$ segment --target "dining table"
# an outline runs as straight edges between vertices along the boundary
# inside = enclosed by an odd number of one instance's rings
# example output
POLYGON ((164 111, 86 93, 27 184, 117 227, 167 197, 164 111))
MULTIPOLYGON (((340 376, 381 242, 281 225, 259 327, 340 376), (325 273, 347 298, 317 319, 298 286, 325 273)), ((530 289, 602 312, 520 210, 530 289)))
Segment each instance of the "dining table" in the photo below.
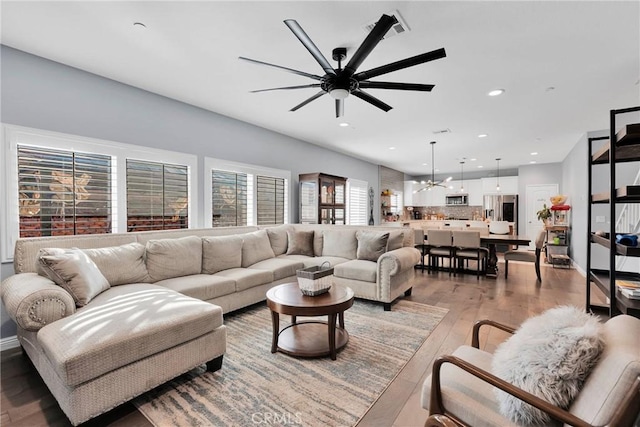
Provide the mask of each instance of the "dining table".
MULTIPOLYGON (((492 279, 496 279, 498 272, 498 260, 496 248, 496 244, 511 245, 528 245, 532 241, 528 236, 520 235, 496 234, 480 235, 481 244, 486 245, 489 250, 489 256, 487 260, 486 273, 486 277, 492 279)), ((427 236, 425 234, 424 244, 428 246, 427 236)))

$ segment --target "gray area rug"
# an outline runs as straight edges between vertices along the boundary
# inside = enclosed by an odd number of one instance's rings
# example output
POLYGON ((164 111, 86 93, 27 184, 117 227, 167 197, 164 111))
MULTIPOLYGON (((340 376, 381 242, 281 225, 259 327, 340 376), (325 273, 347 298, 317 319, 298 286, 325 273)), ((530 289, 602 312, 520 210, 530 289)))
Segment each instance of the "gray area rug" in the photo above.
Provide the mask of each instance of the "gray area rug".
MULTIPOLYGON (((350 341, 333 362, 330 358, 304 359, 270 352, 272 328, 270 312, 264 303, 225 316, 227 331, 227 349, 221 371, 213 373, 206 372, 203 365, 137 398, 134 402, 140 411, 156 426, 251 426, 258 425, 281 426, 354 426, 392 381, 449 310, 404 300, 397 301, 390 312, 383 312, 382 305, 356 299, 354 306, 345 313, 345 326, 350 335, 350 341)), ((280 315, 281 328, 288 325, 289 316, 280 315)), ((299 317, 300 322, 309 318, 299 317)))

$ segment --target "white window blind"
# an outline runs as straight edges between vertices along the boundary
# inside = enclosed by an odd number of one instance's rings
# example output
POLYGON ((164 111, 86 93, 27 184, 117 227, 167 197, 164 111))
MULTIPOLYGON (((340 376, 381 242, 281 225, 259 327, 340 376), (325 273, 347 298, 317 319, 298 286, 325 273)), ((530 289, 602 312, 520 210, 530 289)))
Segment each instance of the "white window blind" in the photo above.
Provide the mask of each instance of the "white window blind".
POLYGON ((211 170, 212 206, 212 227, 233 226, 243 226, 247 225, 247 192, 248 188, 247 179, 247 174, 216 170, 211 170))
POLYGON ((257 215, 257 225, 272 225, 285 223, 285 179, 258 175, 256 179, 257 215))
POLYGON ((138 231, 188 228, 189 222, 188 213, 189 197, 188 166, 127 159, 126 164, 127 210, 127 231, 138 231))
POLYGON ((347 216, 348 224, 355 225, 367 225, 368 223, 367 213, 368 195, 368 182, 352 179, 347 179, 347 190, 348 194, 347 203, 347 216))
POLYGON ((112 191, 111 175, 112 161, 111 156, 30 146, 18 145, 17 151, 19 223, 19 237, 29 237, 110 233, 112 229, 111 207, 112 191))

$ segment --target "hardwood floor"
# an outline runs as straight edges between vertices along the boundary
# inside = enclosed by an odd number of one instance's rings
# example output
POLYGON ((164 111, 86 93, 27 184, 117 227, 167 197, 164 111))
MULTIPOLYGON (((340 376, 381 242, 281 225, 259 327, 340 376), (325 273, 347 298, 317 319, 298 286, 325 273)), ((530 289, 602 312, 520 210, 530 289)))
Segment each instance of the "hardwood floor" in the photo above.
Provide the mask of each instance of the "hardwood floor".
MULTIPOLYGON (((429 374, 433 361, 437 356, 451 352, 461 344, 470 343, 470 333, 474 321, 483 318, 489 318, 516 326, 529 317, 557 305, 569 304, 584 307, 585 279, 573 269, 556 269, 546 266, 542 268, 543 283, 537 283, 533 263, 510 263, 509 280, 505 280, 502 270, 496 280, 482 278, 478 279, 470 274, 450 278, 447 273, 430 274, 417 272, 417 279, 410 300, 446 308, 449 312, 397 377, 359 423, 359 427, 377 426, 386 427, 418 427, 423 425, 428 413, 420 407, 420 394, 423 381, 429 374)), ((18 349, 13 349, 1 353, 0 424, 5 427, 22 426, 69 426, 69 422, 62 412, 26 356, 18 349)), ((152 425, 130 404, 125 404, 89 422, 87 426, 133 426, 147 427, 152 425)), ((483 333, 481 345, 491 352, 507 335, 494 329, 483 333)))

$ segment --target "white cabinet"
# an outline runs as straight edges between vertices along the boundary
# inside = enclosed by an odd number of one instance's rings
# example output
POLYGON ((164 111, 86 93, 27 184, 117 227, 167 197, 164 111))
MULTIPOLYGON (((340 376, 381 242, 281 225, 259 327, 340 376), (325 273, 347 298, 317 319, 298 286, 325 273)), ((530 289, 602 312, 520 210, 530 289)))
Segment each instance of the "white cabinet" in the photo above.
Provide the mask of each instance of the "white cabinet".
POLYGON ((465 181, 465 190, 469 196, 468 202, 469 206, 483 206, 483 195, 484 195, 482 186, 482 182, 479 178, 474 180, 465 181))
POLYGON ((404 181, 404 206, 414 206, 414 196, 413 192, 414 190, 414 186, 413 181, 404 181))
POLYGON ((446 193, 452 190, 448 188, 444 188, 439 186, 435 186, 430 191, 426 191, 423 193, 427 193, 427 202, 428 202, 426 206, 445 206, 446 193))
POLYGON ((497 185, 497 177, 483 178, 481 179, 482 183, 482 190, 483 194, 518 194, 518 176, 506 176, 499 178, 500 187, 500 191, 497 191, 496 187, 497 185))

